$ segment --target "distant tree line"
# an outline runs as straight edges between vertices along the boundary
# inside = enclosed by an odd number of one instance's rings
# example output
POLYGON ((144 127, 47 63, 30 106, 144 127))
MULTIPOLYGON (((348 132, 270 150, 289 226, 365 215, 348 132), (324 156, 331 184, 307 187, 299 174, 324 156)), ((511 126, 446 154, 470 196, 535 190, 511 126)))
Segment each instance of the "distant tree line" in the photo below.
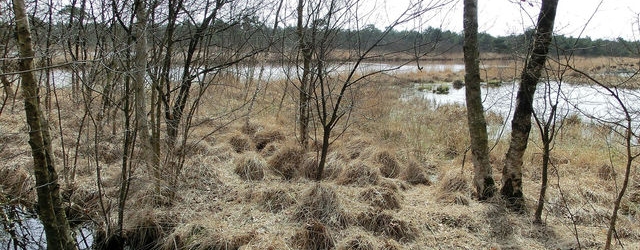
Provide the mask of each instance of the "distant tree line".
MULTIPOLYGON (((462 53, 462 48, 464 37, 462 32, 455 32, 438 28, 430 27, 421 31, 392 29, 381 42, 382 46, 378 46, 379 52, 386 51, 401 52, 407 54, 420 54, 419 50, 428 51, 432 55, 451 53, 462 53)), ((640 41, 628 41, 623 38, 609 39, 593 39, 589 37, 577 37, 555 34, 552 39, 551 55, 561 55, 571 53, 575 56, 595 57, 602 56, 609 56, 624 57, 636 55, 640 46, 640 41)), ((243 34, 249 31, 265 34, 274 34, 282 38, 281 43, 286 47, 292 48, 298 45, 296 39, 291 39, 291 34, 295 34, 297 28, 292 25, 276 28, 276 30, 262 22, 260 18, 247 16, 240 21, 236 20, 232 23, 228 23, 222 20, 217 20, 208 28, 213 32, 221 29, 229 29, 231 36, 215 36, 221 45, 237 37, 232 34, 243 34)), ((504 54, 523 53, 528 50, 527 46, 531 41, 534 30, 530 29, 520 34, 514 34, 506 36, 495 36, 485 33, 478 33, 478 43, 480 53, 491 53, 504 54)), ((379 37, 384 31, 371 24, 356 31, 344 28, 339 30, 334 41, 338 49, 356 49, 376 42, 374 38, 379 37)), ((70 8, 65 8, 57 14, 62 17, 52 26, 51 35, 60 39, 69 34, 68 29, 74 25, 69 23, 71 12, 70 8)), ((85 25, 84 40, 89 46, 98 42, 97 34, 102 30, 113 29, 106 24, 88 21, 85 25)), ((49 26, 46 21, 30 15, 35 44, 44 43, 47 39, 39 39, 38 36, 46 34, 49 26)), ((178 22, 174 28, 176 37, 182 36, 188 37, 193 28, 193 22, 178 22)), ((255 47, 265 47, 268 42, 266 36, 253 36, 249 42, 255 47)), ((166 33, 166 25, 158 24, 151 28, 150 36, 166 33)), ((188 38, 178 42, 179 46, 188 46, 188 38)), ((82 12, 77 10, 73 15, 78 19, 82 12)), ((7 25, 0 25, 0 29, 12 28, 7 25)), ((388 58, 379 58, 383 60, 388 58)))

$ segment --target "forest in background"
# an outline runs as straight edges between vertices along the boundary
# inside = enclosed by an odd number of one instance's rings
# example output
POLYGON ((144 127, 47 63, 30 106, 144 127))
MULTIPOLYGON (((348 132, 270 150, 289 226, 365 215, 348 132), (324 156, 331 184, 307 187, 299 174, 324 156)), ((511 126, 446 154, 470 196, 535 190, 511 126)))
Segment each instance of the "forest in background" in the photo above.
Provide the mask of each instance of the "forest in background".
MULTIPOLYGON (((637 247, 640 237, 637 222, 640 212, 640 177, 637 170, 637 106, 626 97, 635 97, 640 69, 638 41, 577 39, 538 30, 502 38, 478 33, 475 43, 463 34, 428 27, 423 33, 398 29, 455 1, 420 1, 380 30, 365 21, 377 17, 358 12, 358 0, 241 1, 219 0, 96 1, 76 0, 69 7, 53 1, 16 1, 1 1, 2 16, 0 74, 3 86, 0 168, 2 241, 7 247, 26 248, 34 245, 54 249, 98 248, 103 249, 421 249, 428 247, 457 248, 609 248, 613 246, 637 247), (463 84, 480 92, 480 76, 467 79, 466 72, 445 67, 436 73, 420 69, 430 60, 457 60, 469 44, 476 44, 479 52, 491 59, 482 70, 482 78, 517 89, 518 78, 529 91, 542 91, 543 97, 534 100, 546 108, 520 117, 528 126, 509 126, 510 116, 479 109, 471 112, 462 105, 437 103, 414 95, 425 89, 463 84), (611 96, 611 116, 599 117, 558 112, 558 102, 569 83, 584 83, 603 96, 611 96), (474 137, 470 114, 486 117, 484 135, 499 135, 484 140, 484 188, 479 185, 474 137), (510 145, 508 133, 519 130, 525 134, 515 172, 503 172, 510 145), (371 68, 369 62, 392 62, 381 68, 371 68), (421 70, 393 72, 408 64, 421 70), (274 65, 282 70, 280 77, 270 77, 274 65), (512 185, 513 194, 493 192, 512 185), (524 81, 535 68, 536 76, 524 81)), ((515 92, 509 97, 517 111, 520 104, 515 92)))

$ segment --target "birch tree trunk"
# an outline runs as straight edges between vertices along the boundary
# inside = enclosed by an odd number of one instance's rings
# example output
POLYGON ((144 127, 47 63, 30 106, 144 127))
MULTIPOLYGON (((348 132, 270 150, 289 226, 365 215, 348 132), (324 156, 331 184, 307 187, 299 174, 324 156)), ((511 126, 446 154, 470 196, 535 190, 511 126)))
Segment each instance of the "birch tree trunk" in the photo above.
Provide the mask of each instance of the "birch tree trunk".
POLYGON ((153 150, 151 142, 151 136, 149 130, 149 124, 147 116, 145 85, 145 80, 147 64, 147 38, 146 34, 147 20, 146 0, 137 0, 134 2, 135 8, 135 16, 137 20, 133 27, 133 35, 135 38, 135 54, 133 66, 133 81, 134 103, 136 126, 136 131, 140 136, 142 147, 142 152, 146 166, 152 175, 152 178, 155 183, 155 195, 160 195, 160 186, 161 178, 159 166, 159 157, 153 150))
POLYGON ((516 211, 523 211, 525 208, 522 186, 522 167, 523 163, 522 159, 527 146, 529 135, 531 128, 531 120, 533 109, 533 97, 545 63, 551 41, 558 0, 543 0, 538 18, 535 32, 533 38, 533 44, 532 49, 521 75, 521 80, 517 95, 516 106, 512 122, 512 127, 510 145, 506 155, 505 164, 503 171, 501 195, 507 200, 510 207, 516 211))
POLYGON ((20 57, 19 62, 19 69, 22 80, 22 88, 25 107, 26 119, 29 126, 29 141, 34 161, 34 173, 36 180, 36 188, 38 204, 38 215, 43 224, 47 240, 47 249, 77 249, 63 208, 59 189, 58 178, 53 161, 50 134, 40 106, 40 100, 38 86, 33 71, 33 63, 34 53, 31 42, 31 36, 29 24, 26 13, 24 0, 14 0, 13 4, 16 26, 16 36, 18 43, 20 57))
POLYGON ((492 167, 489 160, 488 147, 488 138, 481 95, 480 82, 479 56, 477 35, 478 31, 477 10, 477 0, 464 0, 464 7, 463 21, 464 29, 464 46, 463 44, 465 67, 465 92, 468 124, 471 143, 472 160, 474 167, 474 184, 477 194, 478 200, 485 200, 493 196, 495 191, 495 183, 492 174, 492 167))

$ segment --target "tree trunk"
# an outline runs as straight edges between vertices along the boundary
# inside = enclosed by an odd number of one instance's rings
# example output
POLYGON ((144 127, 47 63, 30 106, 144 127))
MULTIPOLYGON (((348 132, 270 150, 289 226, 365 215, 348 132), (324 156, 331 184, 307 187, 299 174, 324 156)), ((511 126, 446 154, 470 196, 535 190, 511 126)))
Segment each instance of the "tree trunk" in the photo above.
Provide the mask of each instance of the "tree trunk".
POLYGON ((299 94, 299 115, 298 124, 300 136, 300 142, 305 150, 308 146, 309 135, 308 131, 311 113, 310 110, 310 103, 312 90, 310 86, 310 64, 312 55, 312 51, 309 43, 305 42, 303 22, 303 12, 304 0, 299 0, 297 8, 297 25, 298 45, 298 49, 301 53, 303 58, 303 64, 302 75, 300 79, 299 94))
POLYGON ((467 111, 467 115, 471 144, 472 159, 474 167, 474 184, 477 194, 478 200, 485 200, 493 196, 495 191, 495 183, 492 174, 492 167, 489 160, 488 149, 488 138, 481 95, 480 82, 479 56, 477 35, 478 31, 477 14, 477 0, 464 0, 464 43, 463 47, 464 51, 465 71, 465 91, 467 111))
POLYGON ((533 97, 543 68, 546 61, 547 55, 551 41, 558 0, 543 0, 534 35, 532 50, 521 75, 521 82, 517 93, 516 106, 512 122, 512 129, 510 145, 506 155, 505 164, 503 172, 501 195, 507 200, 509 205, 513 210, 522 212, 525 208, 524 199, 522 189, 522 159, 527 146, 529 135, 531 128, 531 117, 533 110, 533 97))
POLYGON ((137 20, 133 28, 133 34, 135 37, 135 54, 133 70, 133 81, 134 103, 136 124, 136 131, 140 135, 144 160, 148 169, 153 176, 153 180, 155 184, 156 195, 159 195, 160 183, 161 178, 159 168, 159 156, 154 153, 151 144, 151 136, 149 132, 149 124, 147 116, 146 105, 145 80, 147 64, 147 42, 146 31, 147 23, 146 0, 138 0, 134 2, 135 6, 136 13, 135 14, 137 20))
POLYGON ((20 56, 19 69, 22 80, 22 88, 25 106, 26 119, 30 129, 29 134, 29 141, 34 161, 34 173, 36 180, 36 187, 38 203, 38 215, 42 222, 47 239, 47 249, 77 249, 63 208, 59 190, 58 178, 53 161, 50 135, 41 110, 38 87, 33 72, 33 64, 34 52, 32 47, 30 29, 23 0, 13 0, 13 6, 15 17, 17 38, 20 56))

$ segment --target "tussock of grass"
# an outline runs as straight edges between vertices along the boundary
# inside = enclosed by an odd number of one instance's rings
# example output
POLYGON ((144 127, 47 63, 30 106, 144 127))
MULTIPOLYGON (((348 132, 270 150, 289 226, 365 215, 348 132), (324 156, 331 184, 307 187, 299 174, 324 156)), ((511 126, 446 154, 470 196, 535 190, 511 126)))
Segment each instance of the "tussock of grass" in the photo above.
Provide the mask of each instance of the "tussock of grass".
POLYGON ((379 151, 375 156, 375 161, 381 165, 380 170, 383 177, 390 178, 394 178, 398 177, 398 176, 401 171, 401 167, 395 156, 387 150, 379 151))
POLYGON ((306 250, 318 250, 335 249, 335 241, 332 236, 328 228, 321 222, 316 220, 312 220, 305 224, 303 228, 296 233, 293 238, 293 244, 297 249, 306 250))
POLYGON ((219 144, 210 148, 208 151, 208 160, 212 161, 213 163, 226 161, 232 159, 232 153, 236 151, 235 150, 231 145, 222 143, 224 144, 219 144))
POLYGON ((206 227, 202 225, 186 225, 176 229, 158 249, 166 250, 175 249, 218 250, 240 249, 242 247, 248 244, 256 237, 255 233, 252 231, 248 232, 242 231, 233 231, 221 232, 212 228, 206 227))
POLYGON ((295 194, 292 190, 284 189, 280 187, 276 187, 264 191, 260 193, 259 197, 259 201, 260 207, 265 211, 273 213, 277 213, 281 211, 290 207, 296 203, 295 194))
POLYGON ((0 190, 1 200, 4 200, 4 196, 8 198, 7 200, 11 200, 15 203, 23 204, 23 205, 32 203, 35 199, 35 193, 32 188, 33 188, 35 183, 31 176, 24 168, 17 166, 5 166, 0 168, 0 190))
POLYGON ((280 176, 286 180, 290 180, 297 176, 299 170, 300 164, 303 158, 304 154, 304 150, 297 146, 285 146, 279 150, 269 159, 268 164, 270 168, 276 175, 280 176))
POLYGON ((347 241, 343 244, 338 247, 338 249, 343 250, 375 250, 374 243, 367 237, 363 235, 358 235, 353 238, 347 241))
POLYGON ((356 216, 356 220, 358 224, 367 230, 393 239, 402 242, 409 242, 414 240, 419 234, 417 228, 410 223, 400 219, 398 219, 386 212, 377 211, 375 212, 367 212, 361 213, 356 216))
POLYGON ((275 130, 269 130, 265 131, 260 131, 254 134, 254 142, 256 150, 261 151, 271 143, 276 142, 280 142, 285 140, 285 136, 282 132, 275 130))
POLYGON ((401 207, 400 201, 401 199, 395 190, 389 188, 379 187, 371 187, 360 193, 361 200, 376 208, 385 210, 386 209, 400 209, 401 207))
POLYGON ((344 168, 340 176, 336 181, 337 184, 342 185, 354 185, 359 186, 372 185, 376 185, 380 179, 380 175, 377 169, 373 168, 364 161, 357 160, 352 162, 344 168))
POLYGON ((242 153, 246 151, 250 150, 253 148, 251 144, 250 138, 247 135, 238 133, 233 135, 229 138, 229 143, 232 147, 236 153, 242 153))
POLYGON ((427 173, 425 170, 418 162, 414 161, 410 161, 404 170, 404 171, 401 177, 404 180, 410 184, 414 185, 418 185, 420 184, 430 186, 431 182, 427 173))
POLYGON ((340 175, 347 164, 339 155, 338 153, 332 152, 327 156, 327 159, 323 173, 323 179, 328 180, 336 180, 340 175))
POLYGON ((175 218, 164 217, 149 210, 144 210, 131 215, 128 221, 128 225, 126 231, 126 237, 132 248, 135 249, 149 250, 158 248, 161 244, 161 239, 167 235, 175 223, 175 218))
POLYGON ((372 141, 369 139, 361 137, 355 137, 357 138, 351 140, 344 145, 345 152, 349 160, 352 160, 358 158, 366 158, 366 156, 362 156, 363 152, 366 153, 369 151, 365 149, 372 145, 372 141))
POLYGON ((470 205, 470 194, 471 190, 468 183, 467 179, 459 173, 448 172, 442 179, 439 184, 438 189, 437 200, 441 202, 451 204, 466 205, 470 205))
POLYGON ((343 228, 348 225, 349 219, 342 206, 341 199, 332 187, 325 184, 317 183, 307 189, 300 199, 293 215, 293 220, 300 222, 307 222, 311 220, 317 220, 329 226, 334 227, 343 228))
POLYGON ((263 160, 261 156, 255 153, 249 153, 243 155, 236 160, 236 164, 235 173, 239 175, 243 180, 252 181, 258 181, 264 179, 264 171, 266 164, 264 160, 263 160))
POLYGON ((380 249, 381 250, 399 250, 404 248, 396 241, 392 239, 388 239, 386 240, 385 240, 380 249))
POLYGON ((597 171, 597 176, 602 180, 606 181, 610 181, 616 178, 616 174, 617 175, 614 168, 609 165, 605 164, 604 164, 600 166, 597 171))
MULTIPOLYGON (((301 176, 306 178, 310 180, 315 180, 317 175, 318 169, 318 163, 319 165, 317 154, 313 152, 309 152, 311 153, 306 153, 303 157, 300 167, 301 176)), ((323 169, 323 175, 327 175, 326 174, 323 169)), ((325 164, 325 169, 326 167, 326 162, 325 164)))

